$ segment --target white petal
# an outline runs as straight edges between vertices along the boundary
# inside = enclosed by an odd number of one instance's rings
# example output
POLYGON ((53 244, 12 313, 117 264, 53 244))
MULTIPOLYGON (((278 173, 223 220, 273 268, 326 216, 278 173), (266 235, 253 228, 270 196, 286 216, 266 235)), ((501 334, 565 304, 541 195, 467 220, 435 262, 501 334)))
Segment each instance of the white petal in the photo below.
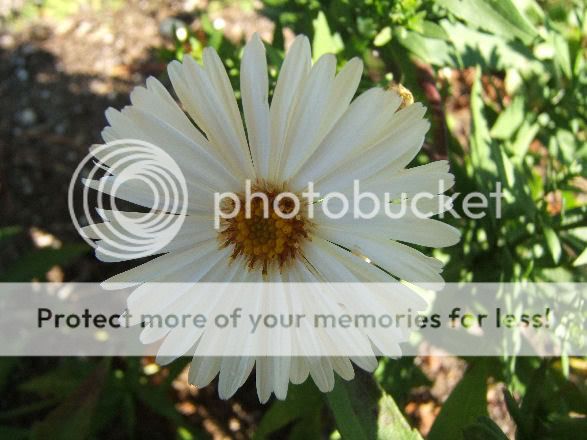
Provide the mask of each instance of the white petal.
POLYGON ((328 134, 335 124, 348 108, 351 101, 355 94, 363 72, 363 64, 361 60, 355 57, 347 62, 340 72, 336 75, 327 105, 324 111, 324 117, 321 123, 319 138, 320 141, 328 134))
POLYGON ((270 109, 271 127, 271 151, 270 162, 272 166, 270 172, 270 181, 279 181, 279 166, 282 156, 289 125, 297 98, 310 70, 311 62, 311 52, 309 40, 304 36, 298 36, 290 48, 282 65, 271 103, 270 109))
POLYGON ((270 153, 270 119, 268 97, 268 80, 265 47, 256 32, 245 47, 241 63, 241 94, 244 114, 253 162, 258 176, 265 179, 269 177, 270 153))
POLYGON ((321 392, 330 392, 334 387, 334 382, 335 382, 331 360, 327 357, 312 357, 307 359, 309 366, 310 374, 316 385, 321 392))
POLYGON ((209 356, 203 357, 198 357, 194 356, 190 368, 188 379, 190 383, 198 387, 205 387, 213 380, 220 370, 222 358, 209 356))
POLYGON ((394 281, 394 278, 372 264, 368 263, 365 259, 346 250, 334 244, 319 237, 313 237, 313 242, 315 242, 317 246, 321 246, 324 251, 327 252, 329 257, 336 260, 350 270, 354 276, 362 282, 371 282, 388 283, 394 281))
POLYGON ((352 380, 354 377, 354 370, 351 363, 349 359, 345 357, 331 357, 330 360, 333 368, 335 372, 345 380, 352 380))
POLYGON ((241 151, 248 159, 249 153, 247 145, 245 133, 240 112, 230 80, 221 59, 213 48, 207 47, 203 52, 204 71, 206 71, 210 80, 219 96, 222 103, 229 116, 231 127, 235 132, 238 138, 241 151))
POLYGON ((132 179, 127 179, 123 181, 117 180, 116 176, 109 175, 96 180, 92 180, 82 179, 82 184, 87 187, 109 195, 117 199, 124 200, 149 209, 170 212, 170 207, 176 206, 177 208, 171 213, 179 213, 186 204, 187 206, 187 211, 194 213, 209 213, 214 205, 210 202, 205 202, 204 194, 201 194, 202 197, 189 197, 189 189, 185 194, 182 189, 177 189, 175 194, 170 194, 169 197, 160 197, 160 188, 154 189, 146 180, 132 179))
POLYGON ((412 248, 390 240, 381 242, 358 234, 351 236, 347 233, 332 230, 320 229, 315 234, 367 257, 376 264, 400 279, 415 283, 436 283, 443 285, 443 280, 440 275, 442 263, 434 258, 428 257, 412 248))
MULTIPOLYGON (((193 124, 174 100, 164 86, 155 77, 149 77, 146 82, 146 88, 141 87, 137 87, 131 92, 130 99, 132 103, 135 107, 151 114, 161 120, 181 131, 184 136, 192 140, 206 149, 210 148, 209 143, 200 131, 193 124)), ((216 160, 220 157, 216 155, 216 160)))
POLYGON ((324 193, 339 191, 345 187, 345 182, 351 182, 356 179, 362 181, 374 175, 409 151, 415 156, 422 146, 426 132, 430 125, 428 121, 420 120, 400 131, 395 132, 384 140, 355 156, 350 157, 336 169, 329 172, 327 176, 315 180, 315 187, 317 191, 324 193))
MULTIPOLYGON (((199 144, 172 125, 157 116, 135 107, 127 107, 120 113, 111 109, 107 110, 107 117, 113 128, 125 138, 129 138, 141 140, 151 143, 162 149, 171 156, 182 171, 186 179, 195 182, 199 185, 209 187, 216 191, 225 191, 240 183, 226 167, 223 163, 211 154, 208 146, 199 144)), ((110 150, 104 148, 102 156, 110 150)))
POLYGON ((317 146, 319 131, 331 93, 336 66, 336 57, 330 53, 322 56, 312 68, 308 78, 302 88, 294 112, 291 117, 284 152, 285 161, 279 164, 283 170, 282 179, 287 181, 290 177, 310 156, 315 150, 317 146))
POLYGON ((377 193, 382 193, 389 192, 391 200, 398 198, 404 192, 409 198, 418 193, 441 194, 454 186, 454 177, 449 171, 448 161, 436 161, 427 164, 406 169, 401 166, 397 167, 396 163, 389 165, 384 169, 375 175, 361 182, 361 190, 377 193))
MULTIPOLYGON (((213 239, 203 243, 194 249, 162 255, 152 260, 127 271, 121 273, 110 278, 102 283, 102 287, 106 289, 117 289, 151 281, 159 281, 167 276, 177 274, 178 278, 182 272, 186 272, 183 268, 197 260, 202 259, 203 262, 211 254, 220 254, 217 240, 213 239)), ((195 277, 198 273, 197 272, 188 272, 195 277)))
MULTIPOLYGON (((391 239, 431 247, 439 247, 452 246, 460 240, 460 232, 455 228, 438 220, 427 218, 422 218, 407 208, 405 214, 399 218, 389 218, 382 207, 373 218, 355 218, 355 214, 350 214, 338 219, 334 219, 327 216, 319 210, 315 210, 315 223, 319 224, 320 228, 350 234, 359 233, 369 237, 384 240, 391 239)), ((422 199, 415 206, 423 213, 432 215, 438 212, 438 208, 442 205, 443 198, 437 197, 433 199, 422 199)), ((389 205, 389 211, 393 213, 401 213, 401 207, 397 205, 389 205)), ((366 213, 372 208, 372 202, 369 202, 369 207, 364 209, 366 213)), ((358 208, 362 206, 357 203, 358 208)))
POLYGON ((372 88, 355 99, 314 153, 301 168, 299 173, 292 179, 292 186, 296 191, 305 188, 309 182, 313 182, 319 179, 325 172, 337 167, 351 155, 371 145, 377 137, 385 122, 389 119, 388 114, 394 107, 388 102, 394 96, 378 88, 372 88))
POLYGON ((218 383, 219 397, 222 399, 228 399, 234 394, 243 383, 249 375, 253 367, 255 361, 254 357, 246 356, 248 357, 224 357, 221 362, 219 384, 218 383))
POLYGON ((247 145, 243 144, 244 140, 241 136, 242 121, 236 120, 231 109, 233 103, 226 95, 224 88, 224 81, 218 78, 210 79, 206 71, 187 55, 182 64, 175 61, 169 64, 168 70, 173 86, 181 101, 190 115, 207 136, 212 145, 217 149, 236 176, 242 179, 253 177, 253 170, 247 145), (217 87, 222 87, 219 91, 217 87))

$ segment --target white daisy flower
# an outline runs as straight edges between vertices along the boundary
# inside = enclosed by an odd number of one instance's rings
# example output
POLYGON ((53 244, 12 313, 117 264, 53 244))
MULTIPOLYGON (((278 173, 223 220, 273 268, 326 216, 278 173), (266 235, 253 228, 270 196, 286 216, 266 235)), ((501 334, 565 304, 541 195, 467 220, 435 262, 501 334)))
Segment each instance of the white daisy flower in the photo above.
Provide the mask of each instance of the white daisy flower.
MULTIPOLYGON (((188 56, 169 65, 168 73, 181 107, 156 79, 148 78, 146 88, 138 87, 131 93, 131 105, 119 112, 110 108, 106 113, 109 125, 102 133, 106 143, 129 138, 160 145, 176 162, 187 180, 187 216, 177 235, 150 261, 110 279, 107 283, 190 282, 388 282, 397 279, 415 283, 442 283, 442 263, 403 243, 432 247, 450 246, 460 240, 457 230, 431 217, 442 210, 444 198, 438 191, 440 182, 446 191, 454 182, 445 160, 407 169, 421 148, 429 124, 424 118, 425 109, 419 102, 400 109, 402 101, 396 92, 374 87, 354 98, 363 70, 362 62, 355 57, 336 74, 336 56, 327 53, 312 65, 310 43, 304 35, 296 38, 283 63, 270 103, 264 43, 255 34, 244 50, 240 73, 243 119, 221 59, 211 47, 204 50, 202 66, 188 56), (244 195, 246 181, 252 182, 252 190, 262 193, 272 202, 282 191, 300 195, 312 181, 316 192, 327 194, 336 191, 354 202, 353 181, 359 180, 362 191, 389 192, 394 201, 424 192, 435 195, 418 202, 427 218, 409 214, 393 219, 381 212, 368 220, 347 216, 335 219, 318 210, 310 220, 305 206, 299 214, 286 220, 272 211, 266 219, 262 207, 254 202, 250 219, 241 209, 236 216, 223 218, 220 229, 214 228, 214 194, 228 192, 244 195)), ((227 358, 195 356, 190 369, 190 382, 204 387, 220 373, 219 394, 226 399, 236 392, 255 367, 259 399, 265 402, 273 391, 279 399, 285 398, 289 381, 300 384, 310 375, 322 391, 332 390, 335 372, 347 380, 353 377, 352 361, 344 357, 245 357, 227 358)), ((194 307, 197 301, 178 291, 164 298, 154 289, 140 287, 129 297, 129 310, 147 312, 194 307)), ((184 329, 169 333, 145 329, 142 340, 149 343, 167 335, 167 340, 182 341, 183 353, 192 347, 203 334, 184 329)), ((157 209, 160 204, 142 188, 129 184, 116 195, 144 207, 157 209)), ((351 358, 360 367, 370 371, 378 365, 375 355, 382 350, 370 335, 374 355, 351 358)), ((197 307, 211 307, 231 300, 218 297, 197 303, 197 307)), ((289 306, 275 303, 257 305, 265 311, 289 306)), ((117 221, 110 211, 101 211, 107 221, 117 221)), ((113 261, 106 253, 97 253, 102 260, 113 261)), ((285 200, 278 205, 286 211, 291 208, 285 200)), ((233 210, 235 201, 222 208, 233 210)), ((359 302, 348 307, 362 307, 359 302)), ((100 190, 112 191, 108 185, 100 190)), ((88 185, 99 188, 95 181, 88 185)))

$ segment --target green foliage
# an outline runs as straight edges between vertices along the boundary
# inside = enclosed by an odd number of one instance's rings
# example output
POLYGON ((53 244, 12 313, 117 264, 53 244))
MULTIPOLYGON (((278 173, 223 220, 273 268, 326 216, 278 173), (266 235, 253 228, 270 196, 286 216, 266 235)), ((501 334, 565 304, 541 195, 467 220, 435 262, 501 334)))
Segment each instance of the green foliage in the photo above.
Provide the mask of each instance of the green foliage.
POLYGON ((108 10, 113 11, 123 6, 124 2, 121 0, 24 0, 17 2, 13 2, 4 6, 2 13, 10 12, 6 17, 2 17, 2 19, 6 18, 11 28, 19 28, 32 21, 47 19, 59 21, 71 17, 82 9, 89 9, 97 11, 102 10, 108 10), (11 6, 10 10, 7 6, 11 6))
POLYGON ((489 368, 488 361, 484 359, 479 359, 470 364, 464 376, 452 392, 443 406, 428 436, 430 440, 453 438, 458 438, 462 437, 464 431, 467 426, 471 424, 479 417, 486 415, 487 411, 487 404, 486 400, 487 390, 487 379, 489 375, 489 368))
POLYGON ((57 249, 47 248, 34 250, 24 255, 14 264, 6 269, 4 274, 0 273, 0 282, 19 282, 30 281, 34 279, 41 280, 45 280, 45 275, 49 269, 56 265, 65 265, 73 261, 81 255, 88 253, 90 249, 87 245, 75 243, 76 244, 67 244, 57 249))
POLYGON ((304 384, 290 387, 287 400, 283 401, 276 401, 265 414, 260 423, 254 437, 255 440, 265 439, 271 434, 291 424, 292 434, 296 433, 302 438, 314 438, 320 434, 320 415, 323 405, 322 397, 312 382, 306 381, 304 384))
POLYGON ((92 421, 100 394, 102 391, 108 371, 108 366, 109 362, 103 360, 96 368, 62 403, 49 413, 49 414, 44 420, 33 427, 31 435, 31 439, 43 439, 47 438, 58 439, 85 439, 89 435, 92 421))
POLYGON ((474 424, 468 426, 463 432, 463 438, 466 440, 507 440, 508 438, 501 430, 493 420, 486 416, 480 416, 474 424))
POLYGON ((337 381, 333 391, 326 394, 326 399, 335 419, 338 429, 343 439, 353 439, 362 440, 373 439, 406 440, 421 440, 422 438, 419 433, 410 427, 392 397, 386 394, 373 380, 367 373, 359 372, 353 381, 337 381))

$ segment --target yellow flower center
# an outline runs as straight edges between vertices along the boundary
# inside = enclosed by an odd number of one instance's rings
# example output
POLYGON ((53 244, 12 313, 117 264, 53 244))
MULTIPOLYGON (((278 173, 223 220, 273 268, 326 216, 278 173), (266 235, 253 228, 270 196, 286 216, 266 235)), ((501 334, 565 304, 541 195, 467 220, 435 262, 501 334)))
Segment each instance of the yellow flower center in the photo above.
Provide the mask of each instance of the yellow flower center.
MULTIPOLYGON (((275 199, 281 193, 265 185, 264 189, 254 188, 254 192, 266 194, 266 200, 260 197, 250 198, 250 210, 247 210, 245 197, 240 197, 240 209, 237 215, 231 218, 225 219, 220 235, 223 246, 233 246, 232 259, 242 254, 247 261, 250 269, 261 268, 265 275, 269 267, 275 265, 280 269, 299 255, 301 243, 307 239, 310 225, 301 210, 289 219, 296 208, 292 198, 280 198, 275 207, 275 199)), ((233 212, 234 203, 227 207, 228 212, 233 212)))

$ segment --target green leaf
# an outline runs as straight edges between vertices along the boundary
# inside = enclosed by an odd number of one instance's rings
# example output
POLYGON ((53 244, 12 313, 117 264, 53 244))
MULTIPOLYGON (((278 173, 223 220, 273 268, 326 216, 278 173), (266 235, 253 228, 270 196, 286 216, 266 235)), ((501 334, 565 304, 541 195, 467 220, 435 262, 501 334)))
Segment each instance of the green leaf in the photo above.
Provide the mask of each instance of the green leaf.
POLYGON ((332 34, 326 17, 324 13, 320 11, 316 19, 313 20, 314 36, 312 45, 313 49, 313 59, 316 60, 325 53, 333 53, 335 54, 341 51, 344 47, 343 41, 338 33, 332 34))
POLYGON ((29 432, 27 429, 10 426, 0 426, 0 438, 3 439, 17 440, 22 439, 30 439, 29 432))
POLYGON ((463 435, 464 440, 508 440, 508 438, 492 419, 485 416, 483 416, 478 418, 476 423, 465 428, 463 435))
POLYGON ((473 26, 503 37, 507 39, 518 38, 526 44, 529 44, 537 35, 537 31, 511 0, 439 0, 438 3, 448 9, 451 13, 473 26))
POLYGON ((391 28, 388 26, 384 28, 375 36, 373 43, 376 47, 380 47, 386 45, 390 40, 391 42, 392 34, 391 28))
POLYGON ((429 433, 428 440, 434 440, 457 439, 462 438, 465 427, 475 422, 478 417, 487 415, 487 399, 486 401, 487 390, 488 362, 484 359, 478 359, 474 364, 470 365, 464 376, 458 384, 445 402, 429 433))
POLYGON ((30 281, 34 278, 44 280, 46 272, 52 267, 56 265, 66 265, 81 255, 89 252, 89 246, 85 244, 67 244, 58 249, 47 248, 36 250, 19 259, 14 265, 8 268, 4 274, 0 274, 0 282, 23 282, 30 281))
MULTIPOLYGON (((144 405, 148 407, 156 414, 168 420, 176 426, 182 432, 195 438, 208 438, 210 437, 198 428, 186 423, 184 416, 175 410, 174 404, 168 392, 169 386, 154 387, 147 384, 140 383, 134 389, 135 395, 144 405)), ((127 407, 127 411, 135 411, 127 407)))
POLYGON ((31 437, 33 440, 40 439, 68 440, 85 439, 89 437, 91 424, 97 402, 103 387, 107 373, 109 369, 109 362, 105 360, 98 365, 93 373, 61 404, 56 408, 42 421, 34 425, 31 437))
POLYGON ((520 409, 516 401, 508 389, 504 389, 504 398, 507 410, 512 419, 517 426, 520 433, 522 433, 524 426, 524 419, 520 411, 520 409))
POLYGON ((524 105, 524 96, 516 96, 508 107, 506 107, 504 111, 502 111, 495 123, 491 129, 491 137, 498 139, 510 139, 524 121, 525 116, 524 105))
POLYGON ((398 39, 399 43, 424 62, 439 66, 454 65, 453 54, 452 48, 443 40, 432 38, 426 38, 415 32, 404 30, 398 33, 398 39))
POLYGON ((573 263, 573 266, 577 267, 579 266, 586 265, 587 263, 587 249, 584 249, 581 253, 573 263))
POLYGON ((401 407, 405 406, 409 400, 412 389, 423 386, 432 386, 431 382, 421 369, 415 366, 413 357, 405 356, 399 359, 384 358, 380 360, 379 365, 374 374, 375 379, 386 393, 392 395, 397 404, 401 407))
POLYGON ((0 412, 0 421, 12 421, 18 418, 25 417, 31 417, 31 415, 40 413, 42 411, 46 411, 50 408, 55 407, 59 404, 62 399, 58 398, 50 398, 52 399, 40 400, 35 400, 31 402, 18 407, 0 412))
MULTIPOLYGON (((270 434, 297 420, 301 420, 300 424, 309 422, 312 423, 312 416, 320 413, 320 409, 323 404, 322 397, 311 381, 307 381, 301 385, 292 386, 288 391, 287 399, 282 401, 275 401, 270 408, 265 414, 260 422, 253 438, 257 440, 264 439, 270 434)), ((302 430, 301 426, 297 430, 302 430)))
POLYGON ((470 139, 471 149, 471 163, 473 167, 472 175, 476 180, 479 186, 487 192, 493 189, 496 181, 507 182, 508 180, 503 163, 503 159, 500 149, 491 139, 484 110, 485 106, 482 96, 481 74, 480 69, 477 69, 476 74, 471 93, 470 106, 471 116, 471 135, 470 139))
POLYGON ((558 236, 554 230, 551 227, 545 226, 543 228, 544 235, 546 240, 547 246, 551 255, 553 262, 557 264, 560 259, 561 255, 561 244, 558 236))
POLYGON ((572 78, 572 69, 569 48, 568 44, 564 37, 558 33, 552 30, 551 34, 552 42, 554 49, 554 60, 557 66, 566 78, 572 78))
POLYGON ((587 433, 587 418, 583 417, 578 417, 574 418, 568 417, 560 417, 550 423, 548 431, 549 433, 549 438, 560 439, 569 439, 576 438, 581 435, 580 432, 587 433))
POLYGON ((576 136, 570 131, 563 128, 559 128, 556 133, 556 137, 550 138, 553 146, 552 150, 552 154, 556 154, 558 152, 560 156, 566 161, 571 162, 575 157, 576 152, 578 148, 576 136))
POLYGON ((1 242, 21 232, 22 228, 18 226, 11 226, 7 227, 4 227, 0 228, 0 242, 1 242))
POLYGON ((315 411, 306 415, 295 424, 289 435, 289 440, 302 440, 313 439, 322 437, 322 415, 320 411, 315 411))
POLYGON ((533 431, 537 428, 544 427, 545 420, 538 410, 542 406, 545 392, 545 385, 547 377, 547 371, 548 361, 542 361, 541 365, 534 371, 524 394, 519 410, 513 399, 506 399, 506 403, 517 426, 517 430, 520 434, 520 438, 532 438, 533 431))
POLYGON ((392 398, 381 390, 374 381, 371 375, 358 371, 355 379, 349 382, 337 380, 333 391, 326 394, 326 399, 335 419, 337 427, 343 439, 361 440, 366 439, 413 440, 421 440, 419 433, 411 428, 392 398))
POLYGON ((422 35, 426 37, 431 38, 446 40, 450 40, 450 36, 439 24, 429 21, 424 20, 422 24, 422 35))
POLYGON ((511 150, 515 157, 520 158, 520 159, 524 158, 532 141, 535 139, 540 127, 539 124, 530 122, 527 118, 523 123, 518 132, 511 146, 511 150))
POLYGON ((459 56, 460 67, 473 67, 477 65, 493 70, 502 70, 510 68, 522 73, 543 67, 533 60, 533 56, 529 48, 516 41, 509 42, 500 37, 475 30, 459 22, 454 23, 447 20, 441 20, 440 24, 447 34, 451 36, 451 42, 459 56))
POLYGON ((402 440, 421 440, 422 438, 417 430, 411 428, 393 399, 390 395, 383 395, 379 402, 378 430, 377 439, 402 440))
POLYGON ((3 391, 4 387, 8 385, 12 373, 18 365, 18 358, 14 357, 2 357, 0 360, 0 392, 3 391))
POLYGON ((35 393, 42 396, 59 396, 63 397, 69 395, 79 386, 83 376, 82 372, 77 372, 77 374, 72 377, 72 371, 63 367, 61 367, 50 371, 42 375, 34 377, 19 385, 18 389, 26 392, 35 393))
POLYGON ((350 384, 337 380, 334 388, 331 392, 326 394, 327 400, 336 422, 336 426, 344 439, 351 439, 362 440, 375 438, 375 425, 374 421, 370 419, 371 408, 367 406, 370 402, 365 402, 361 399, 357 400, 352 398, 350 389, 350 384))

